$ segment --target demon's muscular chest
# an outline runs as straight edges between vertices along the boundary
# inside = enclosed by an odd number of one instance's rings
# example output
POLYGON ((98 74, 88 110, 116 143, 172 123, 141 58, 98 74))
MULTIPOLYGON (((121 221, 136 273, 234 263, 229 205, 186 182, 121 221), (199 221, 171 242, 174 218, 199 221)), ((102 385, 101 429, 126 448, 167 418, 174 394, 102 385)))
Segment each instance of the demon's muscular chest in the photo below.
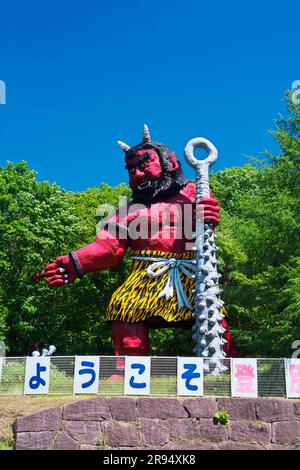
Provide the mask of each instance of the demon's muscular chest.
POLYGON ((177 195, 165 201, 154 203, 150 206, 146 207, 140 204, 132 204, 127 208, 126 225, 128 228, 128 235, 130 239, 130 243, 133 250, 140 250, 147 249, 181 253, 191 249, 195 203, 195 187, 194 183, 188 183, 177 195))

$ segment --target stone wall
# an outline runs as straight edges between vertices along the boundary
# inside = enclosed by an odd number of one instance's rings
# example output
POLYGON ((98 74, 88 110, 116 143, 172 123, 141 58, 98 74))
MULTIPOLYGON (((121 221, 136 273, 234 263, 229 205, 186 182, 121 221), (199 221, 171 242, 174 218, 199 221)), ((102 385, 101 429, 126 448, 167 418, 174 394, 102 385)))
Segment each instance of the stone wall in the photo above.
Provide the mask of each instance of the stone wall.
POLYGON ((212 449, 216 450, 249 449, 300 449, 300 400, 270 399, 208 398, 130 398, 126 397, 114 398, 97 397, 83 400, 57 408, 47 410, 27 416, 17 418, 14 424, 15 446, 17 450, 35 449, 106 450, 116 449, 191 450, 212 449), (215 422, 214 416, 220 408, 226 408, 230 421, 228 426, 215 422))

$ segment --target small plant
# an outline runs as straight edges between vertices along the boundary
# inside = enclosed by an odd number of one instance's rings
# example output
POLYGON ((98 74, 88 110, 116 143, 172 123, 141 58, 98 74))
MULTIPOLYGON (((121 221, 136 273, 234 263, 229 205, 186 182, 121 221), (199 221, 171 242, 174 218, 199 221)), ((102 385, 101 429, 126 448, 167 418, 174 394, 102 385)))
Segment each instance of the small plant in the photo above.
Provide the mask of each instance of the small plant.
POLYGON ((0 451, 11 450, 13 450, 14 442, 12 434, 10 435, 5 437, 1 437, 0 440, 0 451))
POLYGON ((216 412, 214 416, 214 420, 215 424, 218 423, 228 426, 230 423, 229 418, 229 414, 225 408, 221 408, 218 412, 216 412))

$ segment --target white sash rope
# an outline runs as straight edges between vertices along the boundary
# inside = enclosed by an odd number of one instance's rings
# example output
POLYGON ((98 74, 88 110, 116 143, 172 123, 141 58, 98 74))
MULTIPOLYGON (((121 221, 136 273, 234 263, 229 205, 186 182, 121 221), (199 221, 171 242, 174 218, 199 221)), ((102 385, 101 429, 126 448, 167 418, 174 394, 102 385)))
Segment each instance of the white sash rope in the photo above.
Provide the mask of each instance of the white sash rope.
POLYGON ((147 267, 147 273, 149 277, 154 278, 159 277, 168 270, 170 270, 169 276, 166 285, 157 298, 165 297, 169 301, 173 295, 175 286, 178 302, 178 309, 185 307, 192 310, 192 307, 188 298, 184 290, 181 282, 179 270, 181 270, 190 280, 195 272, 195 260, 188 260, 172 258, 151 257, 139 256, 132 256, 131 259, 150 261, 154 262, 147 267))

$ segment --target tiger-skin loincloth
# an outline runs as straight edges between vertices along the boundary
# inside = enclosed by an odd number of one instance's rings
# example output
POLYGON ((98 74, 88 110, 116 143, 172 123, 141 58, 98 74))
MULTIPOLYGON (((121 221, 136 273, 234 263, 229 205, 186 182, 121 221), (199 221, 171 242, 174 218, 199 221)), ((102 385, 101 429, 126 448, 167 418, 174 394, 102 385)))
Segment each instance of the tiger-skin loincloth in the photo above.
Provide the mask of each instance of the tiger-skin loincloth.
MULTIPOLYGON (((192 310, 184 306, 179 309, 176 289, 175 288, 172 297, 168 300, 164 297, 159 298, 159 295, 165 287, 171 272, 168 270, 158 277, 152 278, 148 276, 147 269, 154 261, 142 260, 133 260, 132 269, 128 277, 125 281, 113 294, 108 306, 106 318, 109 321, 122 321, 132 323, 140 322, 153 317, 162 317, 166 322, 189 321, 192 319, 192 310)), ((130 256, 137 256, 170 259, 173 258, 184 260, 191 260, 195 258, 195 252, 191 251, 179 254, 147 250, 133 250, 130 256)), ((194 306, 194 294, 192 291, 195 286, 195 281, 186 276, 181 270, 178 270, 183 289, 191 305, 194 306)))

